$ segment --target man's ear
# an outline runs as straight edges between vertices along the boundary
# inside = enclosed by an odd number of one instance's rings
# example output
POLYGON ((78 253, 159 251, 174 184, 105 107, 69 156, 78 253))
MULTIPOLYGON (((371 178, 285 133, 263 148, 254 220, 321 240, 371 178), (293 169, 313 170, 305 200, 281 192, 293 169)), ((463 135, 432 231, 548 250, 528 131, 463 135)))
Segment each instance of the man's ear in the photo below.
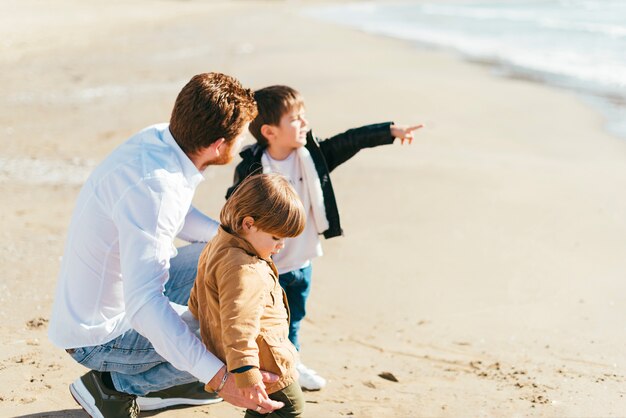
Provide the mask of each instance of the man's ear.
POLYGON ((210 145, 209 148, 211 151, 216 157, 219 156, 222 150, 221 148, 226 143, 225 138, 219 138, 210 145))
POLYGON ((262 124, 260 131, 263 136, 264 137, 268 140, 272 140, 274 139, 276 135, 274 126, 266 124, 264 124, 263 126, 262 124))
POLYGON ((225 138, 220 138, 208 146, 199 149, 192 153, 187 154, 190 159, 199 170, 203 170, 214 161, 216 161, 224 150, 223 146, 225 142, 225 138))

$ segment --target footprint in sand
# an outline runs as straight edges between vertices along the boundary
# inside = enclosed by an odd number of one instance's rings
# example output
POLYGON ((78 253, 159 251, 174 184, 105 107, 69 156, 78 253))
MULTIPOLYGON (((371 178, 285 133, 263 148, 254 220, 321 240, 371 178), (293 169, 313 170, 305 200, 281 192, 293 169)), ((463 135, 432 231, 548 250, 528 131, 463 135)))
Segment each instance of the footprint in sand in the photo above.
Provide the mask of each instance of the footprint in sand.
POLYGON ((32 330, 36 329, 40 329, 44 327, 49 323, 48 319, 41 317, 40 317, 33 319, 29 320, 26 324, 27 328, 32 330))

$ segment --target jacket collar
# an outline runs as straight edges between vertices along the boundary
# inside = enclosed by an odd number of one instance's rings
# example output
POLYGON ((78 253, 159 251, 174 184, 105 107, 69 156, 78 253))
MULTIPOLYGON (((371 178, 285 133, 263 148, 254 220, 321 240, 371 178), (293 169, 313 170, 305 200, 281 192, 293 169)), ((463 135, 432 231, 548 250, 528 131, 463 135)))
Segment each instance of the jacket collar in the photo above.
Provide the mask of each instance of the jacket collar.
POLYGON ((217 242, 222 242, 227 245, 239 248, 243 250, 248 254, 263 260, 258 254, 254 247, 245 239, 227 231, 224 227, 220 225, 218 229, 217 235, 215 238, 217 242))
POLYGON ((243 158, 241 159, 247 160, 250 158, 254 158, 256 157, 260 159, 260 158, 265 147, 261 147, 258 143, 255 143, 244 147, 240 153, 238 154, 243 158))
POLYGON ((227 231, 224 227, 220 225, 217 235, 213 239, 216 243, 227 246, 239 248, 244 251, 248 255, 266 263, 277 279, 279 274, 272 260, 267 260, 260 257, 252 245, 244 239, 234 234, 227 231))

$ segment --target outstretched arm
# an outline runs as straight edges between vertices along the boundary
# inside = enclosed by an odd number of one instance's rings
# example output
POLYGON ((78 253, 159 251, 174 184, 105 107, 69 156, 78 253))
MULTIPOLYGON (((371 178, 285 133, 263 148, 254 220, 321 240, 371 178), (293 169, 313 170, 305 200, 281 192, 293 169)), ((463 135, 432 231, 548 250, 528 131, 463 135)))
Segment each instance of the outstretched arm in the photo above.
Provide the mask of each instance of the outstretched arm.
MULTIPOLYGON (((350 129, 325 140, 319 141, 319 148, 326 162, 329 172, 332 172, 335 168, 348 160, 358 153, 361 149, 370 148, 393 143, 395 138, 391 135, 390 127, 394 122, 384 122, 350 129)), ((307 139, 312 140, 313 132, 309 132, 307 139)))
MULTIPOLYGON (((419 124, 410 126, 396 125, 392 122, 385 122, 352 129, 319 142, 319 146, 327 165, 329 171, 331 172, 338 166, 351 158, 360 150, 364 148, 370 148, 382 145, 392 144, 396 138, 400 138, 402 145, 407 140, 410 144, 413 139, 413 134, 415 130, 420 129, 423 125, 419 124)), ((313 135, 310 131, 309 135, 313 135)))
POLYGON ((402 146, 406 141, 409 144, 411 144, 414 138, 413 132, 420 129, 425 125, 421 124, 409 126, 406 126, 391 124, 390 129, 391 135, 395 138, 400 139, 402 146))

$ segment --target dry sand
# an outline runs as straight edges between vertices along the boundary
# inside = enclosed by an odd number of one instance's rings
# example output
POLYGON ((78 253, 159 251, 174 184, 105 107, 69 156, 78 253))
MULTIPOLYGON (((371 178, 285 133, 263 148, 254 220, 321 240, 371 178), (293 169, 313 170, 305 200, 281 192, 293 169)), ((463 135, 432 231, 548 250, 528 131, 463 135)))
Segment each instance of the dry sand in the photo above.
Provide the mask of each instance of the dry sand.
MULTIPOLYGON (((584 105, 574 94, 523 81, 491 77, 488 68, 468 64, 448 55, 322 23, 300 16, 299 10, 313 2, 230 2, 151 0, 108 1, 82 0, 6 0, 0 3, 0 123, 1 263, 4 274, 0 282, 0 416, 85 416, 68 393, 67 385, 85 371, 46 339, 46 330, 65 232, 80 184, 91 168, 127 136, 150 124, 167 120, 177 92, 196 72, 223 71, 256 88, 275 83, 290 84, 304 93, 312 126, 323 137, 359 125, 387 120, 427 123, 411 147, 392 146, 364 151, 333 174, 346 236, 324 242, 326 255, 315 262, 310 312, 303 328, 303 360, 330 380, 324 391, 306 393, 307 417, 625 416, 626 330, 624 319, 626 291, 626 142, 602 132, 602 118, 584 105), (378 377, 383 372, 394 374, 398 383, 378 377)), ((195 204, 216 217, 234 168, 210 168, 195 204)), ((242 411, 223 403, 217 406, 164 411, 162 417, 240 417, 242 411)))

